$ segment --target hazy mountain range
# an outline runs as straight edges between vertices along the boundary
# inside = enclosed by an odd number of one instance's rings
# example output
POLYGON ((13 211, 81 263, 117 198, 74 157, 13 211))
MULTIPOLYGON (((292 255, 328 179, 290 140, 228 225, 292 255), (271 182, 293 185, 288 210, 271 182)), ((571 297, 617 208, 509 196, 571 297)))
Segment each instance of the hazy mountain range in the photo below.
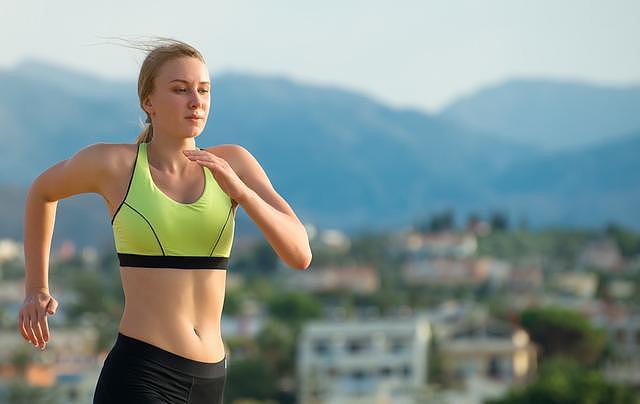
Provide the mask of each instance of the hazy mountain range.
POLYGON ((628 87, 610 87, 576 81, 572 82, 548 79, 522 79, 515 80, 484 88, 471 95, 457 100, 442 111, 441 116, 451 122, 473 129, 482 130, 504 136, 509 139, 523 141, 550 151, 558 151, 608 140, 617 135, 624 135, 637 131, 640 126, 640 85, 628 87))
MULTIPOLYGON (((284 77, 226 72, 213 76, 212 106, 206 130, 195 140, 200 147, 223 143, 240 143, 257 157, 277 191, 290 203, 303 222, 349 230, 365 228, 408 227, 414 220, 451 207, 460 222, 471 212, 484 216, 495 210, 503 210, 513 224, 526 216, 529 226, 600 226, 611 220, 640 229, 640 87, 610 88, 587 83, 544 80, 515 80, 481 90, 455 102, 436 116, 416 109, 395 109, 354 92, 332 87, 310 85, 284 77)), ((87 145, 98 142, 134 143, 144 116, 138 102, 135 81, 115 82, 29 58, 10 69, 0 70, 0 207, 1 236, 21 237, 26 188, 40 172, 87 145)), ((59 202, 54 239, 72 238, 81 245, 112 243, 107 209, 100 195, 82 194, 59 202)), ((241 209, 237 224, 239 233, 258 231, 241 209)))

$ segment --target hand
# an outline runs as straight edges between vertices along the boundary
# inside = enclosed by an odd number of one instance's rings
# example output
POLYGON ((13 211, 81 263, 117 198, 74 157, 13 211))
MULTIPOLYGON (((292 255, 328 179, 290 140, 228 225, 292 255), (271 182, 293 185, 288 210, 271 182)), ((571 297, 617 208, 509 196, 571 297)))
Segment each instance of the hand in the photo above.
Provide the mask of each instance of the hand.
POLYGON ((47 291, 40 290, 27 293, 22 306, 19 312, 18 321, 19 319, 19 330, 24 338, 38 348, 44 350, 49 339, 49 335, 47 315, 53 315, 57 310, 58 304, 57 300, 50 295, 47 291))
POLYGON ((226 160, 206 150, 184 150, 183 152, 189 159, 209 168, 220 187, 230 198, 236 201, 240 201, 246 193, 249 188, 244 183, 237 175, 233 169, 226 160))

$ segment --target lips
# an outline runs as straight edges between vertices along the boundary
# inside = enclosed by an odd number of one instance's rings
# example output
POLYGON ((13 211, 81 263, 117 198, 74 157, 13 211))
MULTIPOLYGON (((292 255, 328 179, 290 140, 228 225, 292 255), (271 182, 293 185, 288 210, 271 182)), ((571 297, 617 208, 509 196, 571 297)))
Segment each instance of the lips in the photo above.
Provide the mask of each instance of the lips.
POLYGON ((200 119, 204 118, 202 116, 192 115, 193 116, 189 116, 184 119, 200 119))

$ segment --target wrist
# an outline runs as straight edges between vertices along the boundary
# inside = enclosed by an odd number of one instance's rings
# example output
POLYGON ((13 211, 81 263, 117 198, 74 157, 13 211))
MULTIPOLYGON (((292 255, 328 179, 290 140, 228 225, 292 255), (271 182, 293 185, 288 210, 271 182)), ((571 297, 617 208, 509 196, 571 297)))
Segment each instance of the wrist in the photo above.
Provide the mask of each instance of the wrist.
POLYGON ((245 190, 237 200, 238 204, 242 206, 246 204, 255 194, 253 190, 247 186, 245 190))
POLYGON ((25 293, 28 294, 39 292, 44 292, 48 294, 50 293, 49 288, 44 286, 34 286, 32 287, 26 287, 25 289, 25 293))

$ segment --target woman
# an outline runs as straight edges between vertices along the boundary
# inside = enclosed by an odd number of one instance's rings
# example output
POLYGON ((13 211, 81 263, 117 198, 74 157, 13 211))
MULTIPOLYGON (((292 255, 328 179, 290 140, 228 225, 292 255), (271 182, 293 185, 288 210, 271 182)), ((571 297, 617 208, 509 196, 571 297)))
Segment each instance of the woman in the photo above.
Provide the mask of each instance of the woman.
POLYGON ((308 268, 312 257, 305 228, 285 200, 275 191, 257 160, 243 147, 231 143, 203 148, 196 147, 195 139, 203 130, 209 113, 211 84, 203 57, 196 49, 181 41, 168 40, 150 49, 141 67, 138 85, 140 105, 147 115, 147 124, 135 144, 93 144, 51 167, 34 180, 27 197, 25 217, 25 301, 19 313, 19 330, 24 338, 42 350, 49 339, 47 316, 55 313, 59 304, 48 289, 48 259, 57 201, 79 193, 95 192, 103 197, 109 208, 125 298, 125 306, 116 341, 104 362, 94 394, 93 403, 221 403, 226 378, 227 358, 221 336, 220 321, 225 292, 226 271, 233 241, 235 212, 240 205, 261 230, 277 254, 291 267, 302 270, 308 268))

